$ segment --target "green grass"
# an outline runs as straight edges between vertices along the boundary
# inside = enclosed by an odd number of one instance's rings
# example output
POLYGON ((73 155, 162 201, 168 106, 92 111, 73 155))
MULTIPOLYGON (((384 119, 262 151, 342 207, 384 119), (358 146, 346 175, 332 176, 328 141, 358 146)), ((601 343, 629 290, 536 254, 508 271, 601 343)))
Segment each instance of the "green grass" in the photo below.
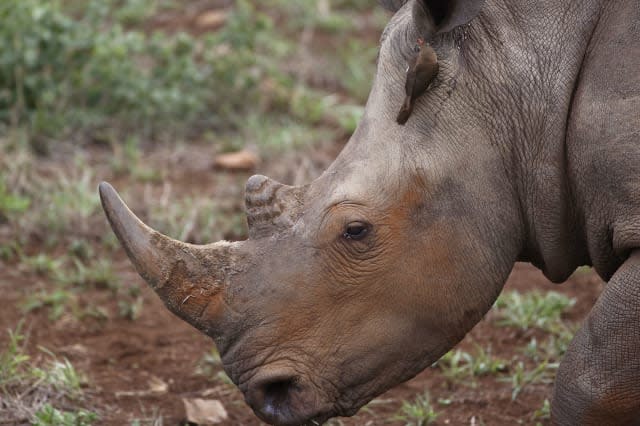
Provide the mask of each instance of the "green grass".
MULTIPOLYGON (((551 418, 551 408, 550 403, 548 399, 544 399, 542 406, 534 412, 532 416, 532 420, 550 420, 551 418)), ((536 423, 539 424, 541 423, 536 423)))
MULTIPOLYGON (((76 0, 41 2, 37 0, 6 0, 0 8, 0 40, 5 40, 0 63, 0 85, 8 89, 0 93, 0 127, 11 129, 40 154, 49 154, 57 142, 64 139, 93 140, 115 146, 114 170, 129 170, 138 180, 157 181, 163 176, 140 163, 131 145, 150 140, 172 141, 177 138, 244 128, 247 115, 290 115, 305 125, 316 125, 332 113, 330 109, 344 102, 332 95, 307 86, 285 68, 288 62, 304 61, 305 47, 295 42, 303 29, 327 33, 354 33, 353 21, 362 14, 362 7, 353 8, 352 2, 310 2, 300 6, 278 0, 269 0, 269 15, 247 0, 236 1, 221 30, 197 38, 186 33, 167 34, 161 31, 144 31, 140 28, 158 11, 181 7, 175 0, 117 0, 80 2, 76 0)), ((351 99, 344 104, 364 103, 371 84, 377 47, 376 43, 349 37, 349 44, 339 43, 335 63, 327 71, 351 99)), ((28 200, 12 196, 3 201, 0 186, 0 208, 23 210, 28 200)), ((384 20, 375 20, 376 31, 381 30, 384 20)), ((344 123, 345 128, 352 129, 352 123, 344 123)))
POLYGON ((335 130, 322 127, 314 127, 308 124, 305 124, 298 120, 293 120, 289 117, 277 117, 265 123, 264 118, 258 115, 247 115, 242 140, 248 144, 254 144, 258 146, 263 157, 272 157, 307 146, 311 146, 317 143, 335 138, 336 135, 335 130))
POLYGON ((518 361, 512 369, 509 376, 498 379, 510 383, 512 390, 512 399, 516 399, 523 390, 533 384, 548 384, 552 383, 561 358, 564 354, 575 332, 575 325, 566 323, 562 318, 562 314, 575 304, 575 300, 555 292, 542 293, 537 291, 522 293, 513 291, 504 293, 497 300, 494 308, 496 316, 495 324, 501 327, 513 327, 523 331, 537 329, 546 332, 547 336, 541 340, 533 338, 521 349, 522 353, 535 363, 534 367, 529 369, 523 361, 518 361))
POLYGON ((108 289, 115 293, 120 287, 120 280, 114 270, 112 260, 104 258, 98 259, 91 259, 85 262, 75 258, 70 258, 67 267, 58 271, 55 277, 56 281, 65 286, 88 287, 92 287, 102 289, 108 289))
POLYGON ((143 307, 143 298, 139 296, 132 297, 124 298, 118 300, 118 315, 123 318, 133 321, 137 319, 140 315, 143 307))
POLYGON ((72 412, 59 410, 48 404, 46 404, 35 413, 32 423, 33 426, 90 426, 99 418, 95 413, 83 410, 76 411, 72 412))
MULTIPOLYGON (((89 231, 89 219, 99 211, 100 205, 99 200, 96 196, 95 185, 96 179, 93 175, 93 171, 86 167, 79 166, 72 169, 72 173, 68 174, 61 172, 54 182, 45 186, 45 192, 38 201, 40 208, 36 226, 46 229, 51 236, 50 240, 73 231, 89 231)), ((80 155, 75 161, 81 163, 84 161, 80 155)))
POLYGON ((112 261, 107 258, 96 258, 92 246, 81 240, 76 240, 69 248, 69 253, 56 258, 41 254, 31 257, 23 257, 22 262, 26 270, 46 280, 40 289, 27 295, 21 306, 25 313, 45 309, 51 321, 58 321, 65 313, 78 320, 87 317, 91 317, 101 320, 107 319, 111 316, 109 312, 90 298, 83 297, 83 292, 90 290, 99 290, 104 291, 117 301, 117 315, 133 321, 139 317, 143 307, 143 302, 138 285, 123 285, 113 266, 112 261))
POLYGON ((33 256, 23 256, 21 263, 25 266, 27 270, 40 276, 53 277, 60 269, 62 264, 62 260, 58 258, 54 258, 45 253, 40 253, 33 256))
POLYGON ((208 376, 212 375, 221 368, 222 364, 220 356, 217 350, 214 346, 209 352, 205 353, 198 364, 196 369, 196 373, 208 376))
POLYGON ((527 369, 524 363, 520 361, 515 366, 509 377, 500 378, 499 380, 510 383, 512 388, 511 400, 516 400, 520 393, 528 386, 536 384, 548 384, 552 383, 559 364, 546 361, 544 361, 538 364, 532 369, 527 369))
POLYGON ((569 345, 573 338, 577 328, 575 325, 563 325, 555 328, 547 337, 540 341, 535 338, 531 338, 525 347, 522 348, 522 353, 535 362, 539 362, 545 360, 552 360, 559 361, 566 352, 569 345))
POLYGON ((130 426, 164 426, 164 419, 160 411, 157 407, 154 407, 151 413, 147 414, 145 413, 142 418, 137 418, 131 421, 130 426))
POLYGON ((425 426, 435 422, 439 415, 435 410, 430 399, 429 394, 425 392, 423 395, 417 395, 413 402, 404 401, 398 414, 395 415, 392 420, 405 422, 406 426, 425 426))
MULTIPOLYGON (((147 154, 151 142, 171 143, 203 138, 218 146, 217 152, 239 149, 254 144, 262 158, 273 159, 289 151, 343 137, 353 131, 363 112, 362 105, 373 73, 374 37, 370 42, 358 41, 360 34, 349 45, 337 41, 336 79, 344 83, 344 94, 328 93, 325 88, 312 87, 288 68, 305 54, 297 38, 299 25, 313 25, 316 32, 332 33, 322 22, 350 22, 364 13, 360 3, 348 1, 313 1, 304 6, 273 0, 266 9, 245 0, 235 2, 221 30, 197 37, 178 32, 170 34, 142 29, 154 14, 180 6, 173 0, 150 0, 66 1, 8 0, 0 7, 0 40, 6 40, 0 63, 0 80, 8 90, 0 92, 0 162, 0 223, 9 222, 21 247, 36 239, 47 256, 70 240, 96 235, 108 236, 95 191, 96 182, 113 175, 144 183, 156 184, 169 178, 168 168, 150 164, 147 154), (58 143, 65 143, 64 158, 55 159, 63 168, 40 171, 37 158, 25 149, 28 144, 38 154, 58 153, 58 143), (97 164, 83 148, 89 143, 110 147, 113 154, 97 164), (280 22, 292 23, 296 28, 287 30, 280 22)), ((150 212, 152 219, 164 232, 196 242, 209 242, 225 237, 243 237, 246 233, 244 219, 236 207, 230 209, 199 197, 184 197, 169 208, 150 212)), ((1 258, 15 258, 16 246, 1 245, 1 258)), ((351 26, 343 30, 355 34, 362 30, 351 26)), ((108 248, 115 248, 112 237, 108 248)))
POLYGON ((19 322, 15 330, 7 330, 9 340, 6 349, 0 352, 0 387, 3 393, 7 393, 9 387, 15 385, 26 377, 25 367, 31 358, 24 352, 24 346, 25 336, 20 333, 24 322, 19 322))
POLYGON ((119 175, 125 175, 141 182, 150 182, 154 183, 162 181, 164 174, 163 170, 147 166, 144 161, 139 138, 130 135, 123 144, 115 143, 111 144, 114 152, 111 161, 111 168, 114 174, 119 175))
POLYGON ((79 309, 77 304, 77 300, 74 294, 67 290, 63 289, 55 289, 51 290, 42 290, 28 296, 22 305, 22 309, 26 313, 46 308, 48 312, 48 317, 50 321, 55 321, 61 318, 64 313, 70 313, 76 317, 79 317, 79 309))
POLYGON ((30 198, 12 191, 8 187, 4 174, 0 172, 0 224, 9 220, 9 216, 24 213, 29 208, 30 202, 30 198))
POLYGON ((378 51, 377 46, 372 46, 364 44, 358 40, 350 40, 339 52, 339 71, 338 78, 342 83, 344 88, 352 97, 360 102, 364 103, 368 96, 375 72, 375 61, 378 51))
POLYGON ((219 384, 227 386, 234 387, 234 383, 222 369, 222 362, 219 354, 216 348, 214 346, 212 349, 203 355, 198 364, 195 371, 198 374, 202 375, 219 384))
POLYGON ((150 0, 138 0, 77 3, 66 8, 63 2, 41 2, 37 0, 5 0, 0 7, 0 39, 5 40, 0 61, 0 86, 9 88, 0 95, 0 125, 27 128, 30 144, 41 154, 50 153, 52 141, 81 129, 91 132, 96 138, 110 140, 128 130, 146 137, 184 133, 190 128, 200 128, 206 122, 213 124, 231 120, 238 111, 254 105, 258 95, 257 85, 265 75, 261 73, 275 74, 279 72, 275 62, 282 55, 284 40, 280 40, 269 17, 259 12, 247 1, 237 1, 224 30, 198 40, 185 33, 170 35, 159 32, 148 33, 131 26, 145 19, 154 9, 150 0), (227 47, 233 54, 221 54, 227 47))
POLYGON ((59 360, 49 351, 41 349, 52 358, 46 369, 34 367, 30 373, 41 383, 50 385, 56 390, 75 400, 83 395, 82 386, 87 381, 85 377, 77 371, 67 359, 59 360))
POLYGON ((43 362, 42 356, 32 357, 27 354, 25 345, 28 338, 22 333, 22 320, 14 330, 8 330, 9 341, 6 349, 0 351, 0 391, 3 396, 3 409, 13 417, 3 418, 3 420, 22 422, 26 419, 37 425, 65 425, 88 424, 97 419, 96 415, 79 407, 77 410, 64 412, 56 408, 56 405, 61 404, 68 408, 83 404, 83 388, 88 380, 65 358, 59 359, 56 355, 44 348, 40 348, 41 353, 45 358, 43 362))
POLYGON ((490 350, 487 350, 477 345, 474 354, 468 352, 456 349, 449 352, 434 364, 448 380, 455 383, 465 381, 471 386, 475 386, 474 378, 489 375, 500 375, 508 371, 509 361, 493 357, 490 350))
POLYGON ((522 330, 526 330, 532 328, 537 328, 551 333, 560 321, 562 313, 575 304, 575 299, 571 299, 557 292, 552 292, 542 293, 537 291, 533 291, 528 293, 521 293, 514 291, 510 291, 500 295, 495 304, 494 308, 497 315, 496 325, 514 327, 522 330))
POLYGON ((188 242, 202 244, 225 239, 229 236, 241 236, 246 234, 246 220, 243 214, 233 205, 226 206, 218 201, 201 197, 185 197, 177 199, 171 199, 167 204, 157 203, 151 206, 149 221, 150 226, 165 234, 177 239, 188 242))

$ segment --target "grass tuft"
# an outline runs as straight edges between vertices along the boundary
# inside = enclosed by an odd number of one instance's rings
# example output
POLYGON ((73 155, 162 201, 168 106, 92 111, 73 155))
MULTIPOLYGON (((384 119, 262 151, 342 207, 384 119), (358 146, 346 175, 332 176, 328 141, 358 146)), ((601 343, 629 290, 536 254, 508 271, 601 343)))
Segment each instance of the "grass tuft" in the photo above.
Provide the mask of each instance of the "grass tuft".
POLYGON ((30 358, 24 351, 25 336, 20 333, 24 322, 20 321, 14 330, 8 330, 9 340, 7 347, 4 351, 0 352, 0 388, 4 393, 8 393, 8 388, 22 381, 26 375, 25 370, 30 358))
POLYGON ((472 354, 458 349, 450 351, 433 365, 440 369, 443 375, 450 381, 455 383, 464 380, 469 380, 469 384, 473 387, 475 384, 474 378, 489 375, 500 375, 508 371, 508 361, 498 358, 492 357, 490 349, 486 350, 480 346, 476 346, 476 351, 472 354))
POLYGON ((404 401, 400 410, 400 412, 391 420, 402 421, 408 426, 425 426, 434 423, 439 415, 432 405, 429 394, 425 392, 424 394, 416 396, 413 402, 404 401))
POLYGON ((33 426, 90 426, 99 418, 95 413, 83 410, 72 412, 64 411, 54 408, 51 404, 46 404, 35 413, 32 423, 33 426))
POLYGON ((498 380, 511 383, 512 389, 512 400, 516 400, 519 394, 528 386, 536 384, 548 384, 552 383, 559 364, 550 362, 545 360, 530 370, 526 369, 524 363, 520 361, 516 365, 512 373, 509 377, 501 378, 498 380))
POLYGON ((9 346, 0 353, 0 390, 3 396, 2 407, 9 416, 0 418, 4 422, 12 424, 29 422, 44 425, 65 425, 88 424, 97 419, 96 415, 79 407, 84 398, 82 388, 87 381, 66 358, 59 359, 51 352, 46 349, 40 348, 47 358, 45 362, 38 361, 40 357, 30 357, 25 350, 26 338, 21 332, 22 322, 13 330, 9 330, 9 346), (57 409, 56 405, 79 410, 66 412, 57 409), (85 423, 73 423, 79 421, 85 423))
POLYGON ((561 318, 562 313, 575 304, 575 300, 556 292, 551 292, 543 293, 536 291, 522 294, 516 291, 510 291, 500 295, 495 304, 495 309, 498 317, 496 323, 497 325, 502 326, 514 327, 522 330, 526 330, 532 328, 537 328, 551 333, 561 318))

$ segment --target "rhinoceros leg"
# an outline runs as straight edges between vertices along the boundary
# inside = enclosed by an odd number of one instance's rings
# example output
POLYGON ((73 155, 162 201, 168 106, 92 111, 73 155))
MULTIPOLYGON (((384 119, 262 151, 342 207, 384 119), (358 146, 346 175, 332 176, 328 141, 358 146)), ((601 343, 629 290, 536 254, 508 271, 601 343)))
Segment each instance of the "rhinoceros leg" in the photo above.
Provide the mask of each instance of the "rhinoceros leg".
POLYGON ((640 250, 635 250, 609 281, 586 321, 572 342, 559 369, 555 385, 552 407, 552 417, 555 424, 562 425, 640 425, 640 250))

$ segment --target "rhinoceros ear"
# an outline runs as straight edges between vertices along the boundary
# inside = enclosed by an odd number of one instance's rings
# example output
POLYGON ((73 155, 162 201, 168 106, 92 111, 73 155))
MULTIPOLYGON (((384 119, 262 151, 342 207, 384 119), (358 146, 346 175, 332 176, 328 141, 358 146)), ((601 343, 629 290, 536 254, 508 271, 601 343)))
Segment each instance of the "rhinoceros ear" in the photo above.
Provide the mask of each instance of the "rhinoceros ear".
POLYGON ((457 27, 466 24, 479 14, 485 0, 415 0, 413 8, 413 19, 420 33, 427 39, 436 34, 448 32, 457 27))
POLYGON ((379 3, 386 9, 390 11, 395 13, 396 12, 405 4, 406 4, 408 0, 379 0, 379 3))

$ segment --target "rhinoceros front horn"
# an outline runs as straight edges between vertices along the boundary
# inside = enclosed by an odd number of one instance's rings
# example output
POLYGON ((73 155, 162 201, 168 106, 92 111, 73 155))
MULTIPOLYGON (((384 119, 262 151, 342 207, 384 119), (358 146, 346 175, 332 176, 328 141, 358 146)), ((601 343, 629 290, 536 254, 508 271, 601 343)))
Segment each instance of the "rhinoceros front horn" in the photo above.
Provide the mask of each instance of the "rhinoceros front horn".
POLYGON ((149 284, 172 312, 211 337, 217 336, 224 309, 224 291, 231 276, 238 271, 237 262, 239 243, 220 242, 201 246, 184 243, 170 238, 152 229, 139 220, 124 203, 110 183, 103 182, 98 187, 103 208, 112 228, 138 272, 149 284))

